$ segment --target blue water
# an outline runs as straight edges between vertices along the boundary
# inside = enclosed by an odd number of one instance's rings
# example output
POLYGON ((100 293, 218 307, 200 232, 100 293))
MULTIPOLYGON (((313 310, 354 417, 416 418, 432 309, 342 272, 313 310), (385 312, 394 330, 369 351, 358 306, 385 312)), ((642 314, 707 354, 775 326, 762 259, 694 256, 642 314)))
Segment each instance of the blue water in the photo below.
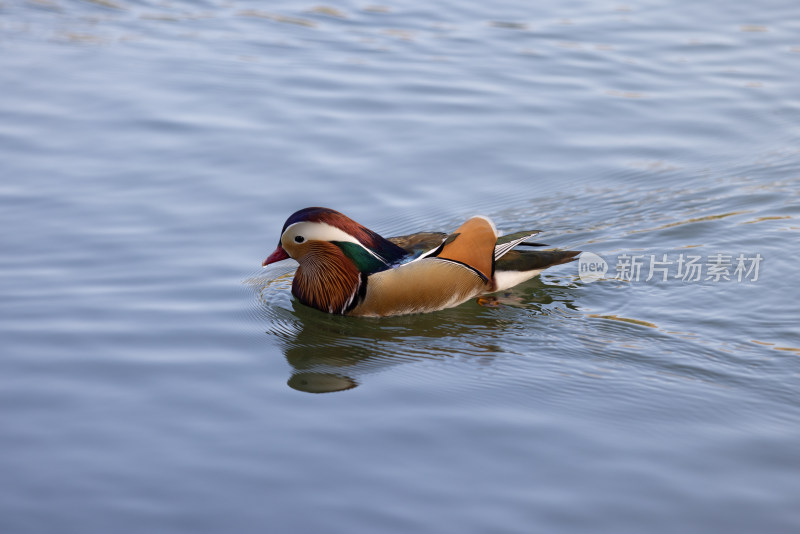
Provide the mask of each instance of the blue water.
POLYGON ((800 342, 796 253, 800 248, 800 15, 795 2, 654 2, 410 2, 398 4, 224 1, 23 0, 0 3, 0 529, 1 533, 318 532, 553 533, 796 532, 800 529, 800 342), (289 214, 312 204, 333 207, 386 236, 422 230, 448 231, 476 212, 492 217, 502 231, 541 228, 540 240, 561 248, 591 251, 608 261, 605 279, 582 279, 577 263, 557 267, 498 298, 497 306, 465 305, 433 314, 377 320, 325 316, 296 303, 290 295, 291 262, 260 269, 289 214), (699 256, 705 267, 717 253, 731 258, 730 280, 678 278, 678 259, 699 256), (762 258, 758 271, 737 281, 733 268, 737 255, 762 258), (641 277, 615 278, 626 254, 644 261, 641 277), (649 270, 655 260, 667 260, 667 280, 649 270))

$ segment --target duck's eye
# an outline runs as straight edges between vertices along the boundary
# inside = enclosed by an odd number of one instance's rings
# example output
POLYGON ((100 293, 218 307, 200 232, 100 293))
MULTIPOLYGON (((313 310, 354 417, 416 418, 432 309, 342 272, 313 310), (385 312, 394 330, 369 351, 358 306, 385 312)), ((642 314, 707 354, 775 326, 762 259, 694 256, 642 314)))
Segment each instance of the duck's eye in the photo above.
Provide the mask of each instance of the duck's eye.
POLYGON ((303 236, 298 235, 297 237, 296 235, 294 239, 296 243, 303 243, 305 239, 304 238, 303 236))

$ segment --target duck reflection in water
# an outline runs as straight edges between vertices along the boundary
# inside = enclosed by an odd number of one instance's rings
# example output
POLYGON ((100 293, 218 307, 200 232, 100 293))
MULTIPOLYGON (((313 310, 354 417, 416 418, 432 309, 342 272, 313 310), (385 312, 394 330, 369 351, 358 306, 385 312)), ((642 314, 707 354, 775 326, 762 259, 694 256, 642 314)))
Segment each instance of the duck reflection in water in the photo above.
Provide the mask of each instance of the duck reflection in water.
POLYGON ((452 359, 467 359, 480 366, 491 366, 496 356, 506 353, 499 340, 511 332, 524 332, 532 327, 531 322, 537 316, 547 316, 559 310, 577 310, 571 299, 572 290, 569 286, 546 284, 537 278, 490 300, 469 302, 458 307, 431 314, 424 314, 377 319, 354 319, 321 313, 292 300, 292 309, 273 309, 275 323, 281 326, 270 333, 278 338, 287 361, 292 366, 292 374, 288 381, 290 388, 311 393, 328 393, 355 388, 370 376, 400 365, 452 359))

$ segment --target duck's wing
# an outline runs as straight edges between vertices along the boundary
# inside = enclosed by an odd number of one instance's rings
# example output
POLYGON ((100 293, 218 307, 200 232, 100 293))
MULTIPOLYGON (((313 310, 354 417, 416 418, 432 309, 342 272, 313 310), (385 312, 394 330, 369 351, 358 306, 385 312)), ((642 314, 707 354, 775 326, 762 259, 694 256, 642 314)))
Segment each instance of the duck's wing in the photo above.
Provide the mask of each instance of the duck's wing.
POLYGON ((500 291, 517 285, 541 273, 544 269, 576 260, 581 251, 566 251, 550 250, 546 251, 526 250, 510 250, 495 263, 494 284, 494 291, 500 291))
POLYGON ((542 232, 539 230, 531 230, 527 231, 521 231, 499 237, 497 240, 494 252, 495 261, 499 259, 515 247, 520 245, 537 246, 547 246, 539 243, 526 243, 527 240, 542 232))
POLYGON ((466 221, 454 232, 448 236, 441 248, 430 255, 443 259, 462 264, 478 272, 488 282, 492 280, 494 261, 493 253, 497 239, 497 234, 495 226, 488 218, 481 216, 475 216, 466 221))
POLYGON ((493 252, 497 237, 493 223, 484 217, 473 217, 463 224, 430 253, 420 258, 388 270, 376 273, 368 277, 362 300, 348 313, 352 315, 381 316, 426 312, 452 307, 491 289, 492 285, 493 252))
POLYGON ((515 271, 527 271, 537 269, 543 269, 557 265, 571 262, 576 260, 581 251, 561 251, 557 250, 537 251, 530 251, 514 250, 508 252, 505 256, 496 262, 496 270, 515 271))
POLYGON ((436 249, 446 240, 448 234, 441 232, 420 232, 416 233, 388 238, 389 241, 402 248, 412 257, 416 257, 436 249))

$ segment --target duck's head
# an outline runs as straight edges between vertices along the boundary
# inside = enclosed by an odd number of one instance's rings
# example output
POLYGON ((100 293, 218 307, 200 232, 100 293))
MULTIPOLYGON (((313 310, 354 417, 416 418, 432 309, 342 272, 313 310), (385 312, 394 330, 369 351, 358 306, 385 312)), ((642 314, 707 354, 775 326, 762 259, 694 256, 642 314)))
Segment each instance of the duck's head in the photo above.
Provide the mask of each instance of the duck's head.
POLYGON ((300 265, 295 274, 291 291, 302 303, 326 312, 343 314, 358 301, 359 290, 364 288, 363 280, 372 273, 385 270, 406 255, 406 251, 337 211, 326 208, 314 207, 302 209, 290 216, 284 224, 278 246, 263 263, 264 266, 288 258, 295 259, 300 265))
POLYGON ((263 266, 289 258, 295 259, 301 264, 317 261, 321 255, 341 253, 352 261, 360 272, 368 273, 383 270, 406 255, 406 251, 390 242, 374 232, 339 212, 328 208, 316 207, 309 207, 296 212, 289 217, 283 226, 278 247, 263 261, 263 266))

